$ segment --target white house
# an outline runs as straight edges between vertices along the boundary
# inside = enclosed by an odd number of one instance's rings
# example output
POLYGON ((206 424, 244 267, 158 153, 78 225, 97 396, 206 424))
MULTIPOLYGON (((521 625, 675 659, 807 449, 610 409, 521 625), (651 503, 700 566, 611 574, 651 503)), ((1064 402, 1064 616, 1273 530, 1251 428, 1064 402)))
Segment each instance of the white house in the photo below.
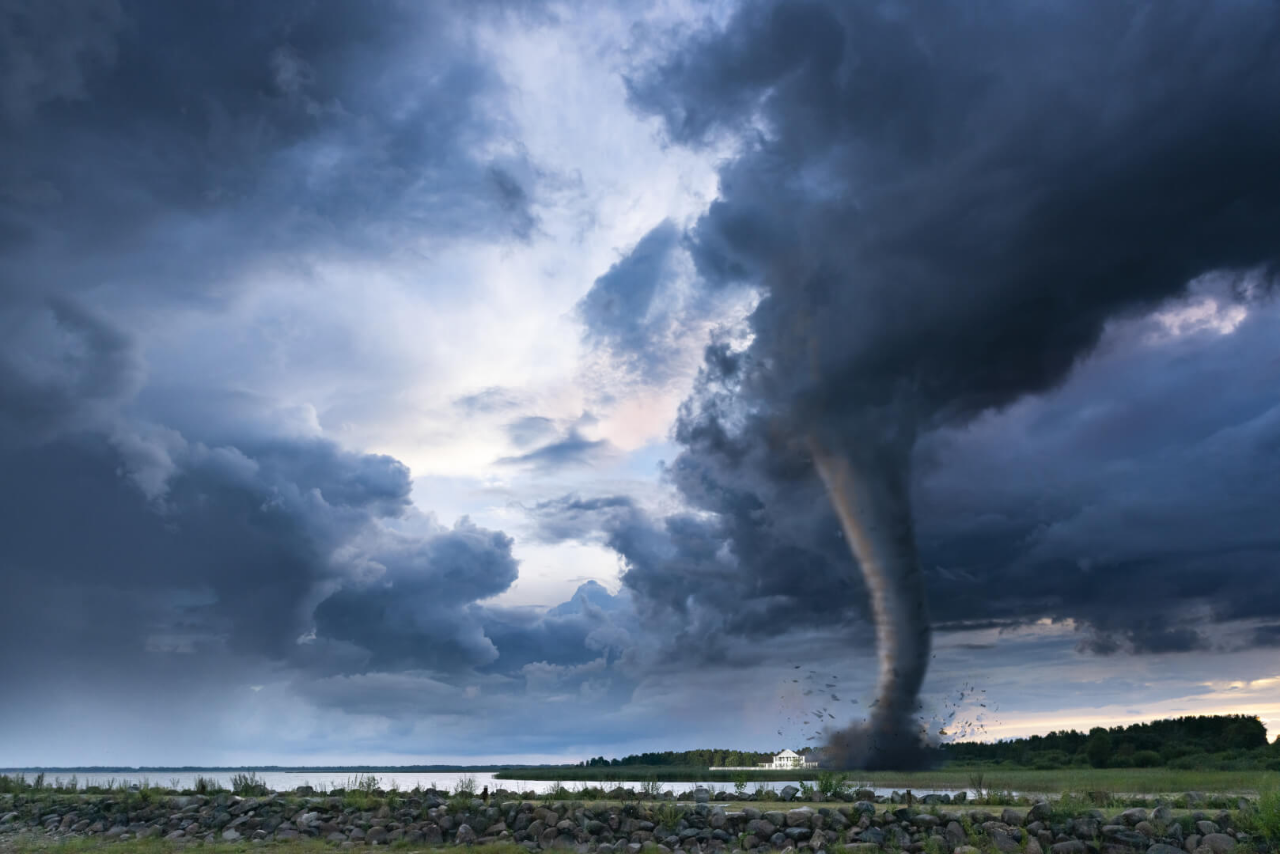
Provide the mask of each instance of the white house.
POLYGON ((788 749, 784 750, 772 758, 771 762, 761 763, 760 767, 778 770, 800 769, 817 767, 817 762, 809 761, 804 757, 788 749))

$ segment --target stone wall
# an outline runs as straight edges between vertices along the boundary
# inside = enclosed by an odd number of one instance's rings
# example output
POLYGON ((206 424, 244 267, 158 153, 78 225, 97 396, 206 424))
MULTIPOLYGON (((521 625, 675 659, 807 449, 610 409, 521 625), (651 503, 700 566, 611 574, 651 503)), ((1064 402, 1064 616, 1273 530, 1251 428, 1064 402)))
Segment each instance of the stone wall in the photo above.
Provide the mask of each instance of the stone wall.
POLYGON ((163 796, 146 801, 138 796, 24 795, 0 797, 0 836, 94 837, 111 840, 151 837, 196 841, 281 840, 314 837, 346 847, 384 844, 402 840, 427 846, 512 842, 531 850, 564 849, 601 854, 637 854, 647 848, 656 852, 777 851, 834 852, 838 847, 848 854, 875 854, 884 851, 918 854, 1116 854, 1230 854, 1243 843, 1260 852, 1269 846, 1242 831, 1229 811, 1175 814, 1167 805, 1128 809, 1112 814, 1090 809, 1065 817, 1051 802, 993 812, 980 808, 893 805, 886 799, 772 809, 708 803, 705 789, 695 793, 695 803, 650 802, 612 803, 528 801, 499 790, 489 801, 430 790, 369 799, 281 794, 242 798, 230 794, 163 796))

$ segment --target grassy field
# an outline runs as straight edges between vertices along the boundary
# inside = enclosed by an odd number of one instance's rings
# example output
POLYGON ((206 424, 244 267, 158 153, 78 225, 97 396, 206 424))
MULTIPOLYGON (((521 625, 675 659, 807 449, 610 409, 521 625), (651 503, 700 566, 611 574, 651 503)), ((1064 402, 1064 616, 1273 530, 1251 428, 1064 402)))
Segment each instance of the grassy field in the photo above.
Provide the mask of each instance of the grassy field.
MULTIPOLYGON (((1056 794, 1066 791, 1080 792, 1097 791, 1138 794, 1175 794, 1195 791, 1208 792, 1255 793, 1280 781, 1280 773, 1261 771, 1203 771, 1160 768, 1138 769, 1110 769, 1072 768, 1056 770, 944 768, 935 770, 912 772, 849 772, 849 779, 854 785, 915 790, 976 789, 980 778, 982 789, 1026 793, 1056 794)), ((739 774, 754 782, 776 782, 817 779, 814 771, 789 771, 712 772, 705 769, 631 766, 612 768, 520 769, 498 773, 499 779, 515 781, 542 781, 584 784, 606 788, 623 781, 702 782, 732 784, 739 774)))

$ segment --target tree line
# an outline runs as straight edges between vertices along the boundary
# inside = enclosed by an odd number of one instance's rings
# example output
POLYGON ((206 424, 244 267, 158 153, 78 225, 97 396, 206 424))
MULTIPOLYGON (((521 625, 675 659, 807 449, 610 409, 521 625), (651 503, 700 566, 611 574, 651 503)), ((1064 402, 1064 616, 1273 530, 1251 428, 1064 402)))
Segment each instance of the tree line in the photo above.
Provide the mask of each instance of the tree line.
MULTIPOLYGON (((1280 735, 1268 745, 1266 728, 1256 715, 1227 715, 1178 717, 1109 728, 1096 727, 1086 732, 1068 730, 992 742, 954 742, 940 746, 941 758, 952 765, 1007 765, 1045 770, 1081 766, 1104 767, 1164 767, 1194 769, 1253 770, 1280 770, 1280 735)), ((578 763, 578 767, 676 767, 755 766, 770 760, 774 753, 720 749, 650 752, 610 759, 600 756, 578 763)), ((810 754, 810 747, 796 749, 800 754, 810 754)))
POLYGON ((1086 733, 1070 730, 994 742, 958 742, 942 746, 944 756, 956 764, 1001 764, 1050 769, 1074 766, 1111 767, 1231 768, 1280 770, 1280 737, 1268 746, 1266 729, 1258 716, 1238 715, 1188 716, 1108 728, 1096 727, 1086 733))
POLYGON ((665 766, 672 767, 754 766, 771 760, 775 753, 719 749, 704 749, 700 750, 651 752, 631 755, 620 758, 606 759, 602 756, 579 763, 583 767, 665 766))

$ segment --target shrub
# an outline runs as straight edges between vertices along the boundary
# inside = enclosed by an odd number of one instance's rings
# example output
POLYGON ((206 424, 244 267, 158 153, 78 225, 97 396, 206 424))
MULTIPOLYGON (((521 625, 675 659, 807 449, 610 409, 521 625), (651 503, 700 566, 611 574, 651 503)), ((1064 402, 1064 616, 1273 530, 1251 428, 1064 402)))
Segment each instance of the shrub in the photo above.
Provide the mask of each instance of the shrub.
POLYGON ((653 811, 655 825, 675 830, 686 813, 686 809, 678 804, 670 803, 665 803, 656 807, 653 811))
POLYGON ((849 775, 830 771, 817 771, 816 789, 825 797, 830 798, 842 793, 849 785, 849 775))
POLYGON ((1151 750, 1143 750, 1133 753, 1132 760, 1134 767, 1145 768, 1158 766, 1162 764, 1162 758, 1158 752, 1151 750))
POLYGON ((1280 842, 1280 785, 1260 792, 1259 799, 1240 815, 1241 824, 1249 831, 1261 836, 1274 844, 1280 842))
POLYGON ((236 795, 247 796, 265 795, 268 791, 265 781, 257 776, 255 772, 233 774, 230 781, 232 790, 236 795))
POLYGON ((462 775, 456 781, 453 788, 453 794, 458 795, 475 796, 477 789, 477 778, 473 775, 462 775))

